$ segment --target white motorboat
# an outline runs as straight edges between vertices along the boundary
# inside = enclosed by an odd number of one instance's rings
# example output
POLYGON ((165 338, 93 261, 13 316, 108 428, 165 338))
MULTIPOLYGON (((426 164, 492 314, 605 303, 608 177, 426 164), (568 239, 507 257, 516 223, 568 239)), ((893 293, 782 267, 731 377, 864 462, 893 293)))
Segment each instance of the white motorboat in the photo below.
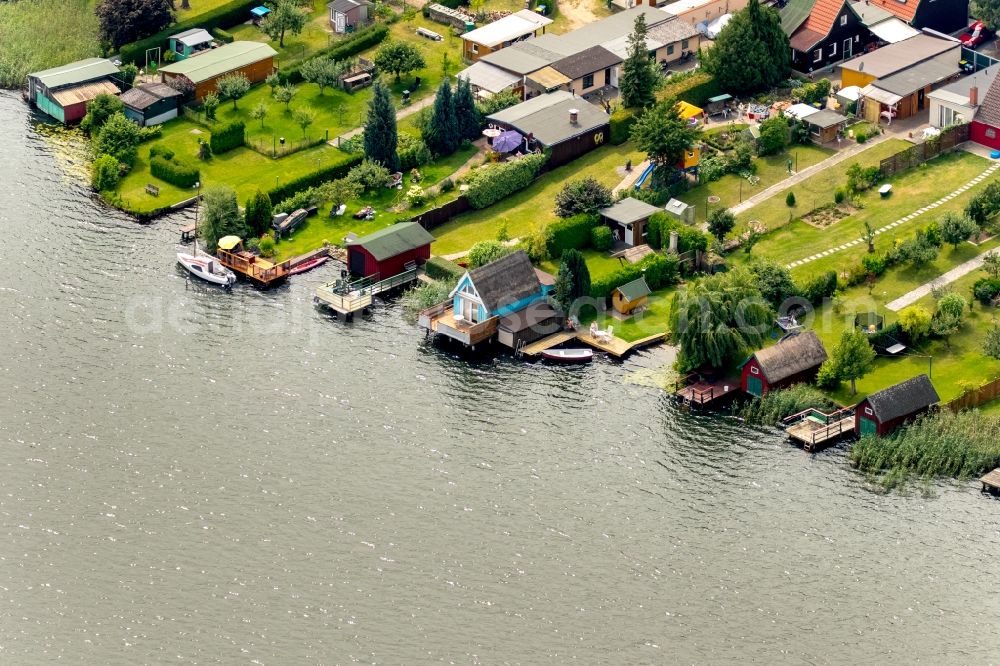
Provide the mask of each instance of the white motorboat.
POLYGON ((184 253, 177 253, 178 262, 192 274, 206 281, 229 288, 236 282, 236 275, 230 270, 221 264, 217 258, 203 253, 195 255, 184 253))

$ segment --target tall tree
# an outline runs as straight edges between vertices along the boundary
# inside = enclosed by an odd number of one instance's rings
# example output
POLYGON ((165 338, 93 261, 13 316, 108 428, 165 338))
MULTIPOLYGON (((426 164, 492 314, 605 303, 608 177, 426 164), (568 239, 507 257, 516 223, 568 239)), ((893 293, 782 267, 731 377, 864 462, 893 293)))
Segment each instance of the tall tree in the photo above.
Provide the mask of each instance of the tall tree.
POLYGON ((135 160, 137 153, 137 149, 141 139, 140 130, 136 124, 119 111, 110 116, 98 133, 95 147, 97 154, 107 154, 113 156, 120 162, 131 165, 135 160))
POLYGON ((480 116, 476 108, 475 101, 468 77, 459 77, 454 96, 454 113, 460 139, 465 140, 474 140, 480 136, 480 127, 481 123, 480 116))
POLYGON ((569 286, 568 290, 563 296, 566 300, 560 304, 565 312, 569 312, 577 299, 590 296, 591 278, 586 261, 581 252, 575 249, 566 249, 562 255, 559 270, 559 277, 566 275, 569 286))
POLYGON ((633 32, 628 36, 628 55, 622 66, 622 74, 619 85, 622 102, 625 107, 650 107, 655 101, 655 88, 660 75, 656 68, 656 64, 649 54, 649 48, 646 41, 647 28, 644 14, 639 14, 635 19, 633 32))
POLYGON ((117 95, 112 95, 103 93, 96 96, 87 106, 87 113, 83 119, 80 126, 83 131, 91 135, 96 135, 107 120, 116 113, 120 112, 124 112, 124 104, 117 95))
POLYGON ((692 126, 680 116, 676 100, 668 99, 645 111, 632 127, 630 135, 640 148, 646 152, 649 159, 659 167, 673 167, 682 159, 684 152, 694 146, 701 134, 700 127, 692 126))
POLYGON ((389 95, 388 89, 380 79, 376 79, 373 89, 373 95, 368 107, 368 112, 364 130, 364 152, 368 158, 393 171, 398 170, 399 162, 397 152, 398 137, 395 110, 389 95))
POLYGON ((215 251, 219 238, 228 235, 246 236, 248 229, 244 219, 240 214, 235 191, 225 186, 214 186, 203 191, 202 215, 199 225, 199 232, 209 252, 215 251))
POLYGON ((788 38, 781 28, 781 21, 777 11, 769 7, 762 7, 758 0, 751 0, 745 8, 735 13, 730 21, 719 34, 712 48, 702 54, 702 64, 708 72, 714 75, 721 89, 741 95, 765 90, 786 79, 790 72, 790 48, 788 38))
POLYGON ((250 85, 249 79, 241 72, 237 72, 220 78, 217 83, 217 89, 219 94, 226 99, 232 100, 234 109, 237 109, 237 101, 244 96, 249 91, 250 85))
POLYGON ((252 233, 258 236, 262 235, 271 228, 273 213, 272 205, 268 194, 257 188, 255 193, 248 198, 245 204, 245 208, 244 217, 246 225, 252 233))
POLYGON ((101 0, 94 11, 99 19, 101 39, 116 49, 123 45, 156 33, 170 24, 174 17, 170 0, 101 0))
POLYGON ((452 154, 457 148, 461 139, 457 126, 453 95, 449 81, 445 78, 440 85, 436 94, 433 111, 426 129, 423 135, 423 140, 432 153, 438 156, 444 156, 452 154))
POLYGON ((857 393, 856 386, 856 380, 861 378, 873 369, 876 356, 875 350, 871 347, 865 333, 856 328, 851 328, 843 332, 840 340, 834 347, 829 362, 834 370, 836 377, 841 380, 851 380, 852 395, 857 393))
POLYGON ((280 47, 285 47, 284 41, 286 30, 294 35, 300 34, 308 19, 308 15, 298 4, 295 0, 277 0, 273 9, 261 23, 259 28, 272 40, 278 39, 280 47))
POLYGON ((376 67, 381 71, 394 73, 397 83, 400 79, 402 74, 406 74, 415 70, 425 67, 425 61, 422 54, 418 48, 408 42, 398 41, 392 41, 382 46, 376 51, 373 61, 376 67))

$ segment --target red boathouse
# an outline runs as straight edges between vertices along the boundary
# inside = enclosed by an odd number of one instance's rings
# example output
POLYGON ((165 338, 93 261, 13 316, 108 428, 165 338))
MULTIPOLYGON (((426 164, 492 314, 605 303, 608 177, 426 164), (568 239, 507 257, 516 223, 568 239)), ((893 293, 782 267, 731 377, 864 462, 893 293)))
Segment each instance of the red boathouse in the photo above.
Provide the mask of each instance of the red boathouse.
POLYGON ((908 380, 871 394, 859 403, 855 410, 855 435, 874 434, 881 436, 889 434, 901 425, 928 411, 931 406, 939 402, 939 397, 927 375, 922 374, 908 380))
POLYGON ((814 380, 821 364, 828 358, 824 346, 814 332, 809 331, 787 337, 770 347, 755 352, 742 364, 741 383, 742 390, 752 395, 760 397, 772 390, 782 389, 797 383, 806 382, 814 380))
POLYGON ((413 222, 405 222, 392 225, 386 228, 348 242, 347 246, 348 258, 348 267, 352 275, 363 277, 377 276, 381 281, 404 272, 411 262, 418 265, 427 261, 430 257, 430 245, 434 239, 420 224, 413 222))

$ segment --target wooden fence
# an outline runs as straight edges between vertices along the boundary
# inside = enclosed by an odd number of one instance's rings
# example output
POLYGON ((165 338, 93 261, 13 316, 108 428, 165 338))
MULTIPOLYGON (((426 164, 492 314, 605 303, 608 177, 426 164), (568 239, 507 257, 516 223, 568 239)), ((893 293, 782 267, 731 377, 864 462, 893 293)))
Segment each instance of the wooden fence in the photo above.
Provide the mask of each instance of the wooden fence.
POLYGON ((419 223, 425 230, 429 231, 441 225, 460 214, 461 214, 473 209, 465 196, 459 196, 459 197, 440 206, 424 212, 414 217, 413 221, 419 223))
POLYGON ((959 144, 969 139, 969 124, 961 124, 944 129, 941 134, 926 141, 912 146, 881 161, 879 169, 883 177, 887 178, 899 172, 916 166, 952 149, 959 144))
POLYGON ((996 399, 1000 397, 1000 377, 993 380, 977 388, 968 390, 960 396, 947 403, 945 407, 956 413, 965 409, 976 407, 996 399))

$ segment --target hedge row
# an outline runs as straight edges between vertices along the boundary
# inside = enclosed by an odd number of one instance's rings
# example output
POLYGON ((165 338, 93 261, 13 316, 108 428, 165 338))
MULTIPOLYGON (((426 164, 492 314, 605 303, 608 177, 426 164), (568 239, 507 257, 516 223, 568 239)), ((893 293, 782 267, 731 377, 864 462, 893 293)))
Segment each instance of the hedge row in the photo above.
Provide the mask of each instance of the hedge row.
POLYGON ((719 86, 714 77, 703 70, 698 69, 689 74, 676 75, 669 80, 666 85, 657 92, 657 98, 661 100, 672 97, 700 107, 704 105, 709 98, 719 95, 721 91, 719 86))
POLYGON ((229 32, 221 28, 216 28, 211 31, 212 35, 221 41, 225 43, 233 43, 235 40, 234 36, 229 32))
POLYGON ((618 108, 610 117, 610 142, 614 145, 619 145, 627 141, 630 137, 631 128, 637 120, 639 116, 638 110, 631 108, 618 108))
POLYGON ((319 170, 292 180, 273 189, 267 193, 272 201, 280 202, 300 191, 327 181, 345 177, 351 169, 361 163, 364 157, 362 154, 344 155, 340 160, 326 166, 319 170))
POLYGON ((236 121, 220 126, 215 126, 210 134, 210 146, 214 155, 218 155, 241 146, 245 145, 245 124, 241 121, 236 121))
MULTIPOLYGON (((312 58, 323 57, 337 61, 352 57, 365 50, 380 43, 388 36, 389 28, 383 24, 377 24, 363 29, 344 39, 338 41, 326 48, 317 51, 312 58)), ((301 64, 279 71, 279 76, 284 84, 298 84, 304 80, 300 70, 301 64)))
POLYGON ((471 172, 467 178, 468 189, 465 195, 470 205, 475 209, 485 208, 530 184, 543 166, 547 157, 541 154, 531 154, 511 161, 482 167, 471 172))
POLYGON ((120 50, 119 54, 123 62, 133 62, 141 66, 145 66, 145 54, 147 49, 161 47, 165 52, 169 36, 193 28, 203 28, 210 31, 216 28, 228 28, 244 22, 250 18, 250 9, 261 4, 259 0, 233 0, 226 4, 187 20, 176 23, 153 35, 124 46, 120 50))
POLYGON ((644 276, 650 289, 655 290, 674 284, 678 281, 679 271, 679 259, 674 255, 652 254, 635 264, 627 264, 615 272, 596 279, 592 279, 591 286, 591 296, 595 298, 607 298, 615 288, 644 276))
POLYGON ((682 254, 691 250, 698 250, 705 251, 708 246, 708 236, 695 227, 689 226, 664 212, 651 215, 647 223, 647 243, 656 250, 665 247, 669 247, 670 231, 678 231, 678 246, 677 251, 682 254))
POLYGON ((200 179, 199 169, 196 165, 175 158, 172 152, 168 149, 164 151, 150 150, 150 171, 153 176, 180 188, 189 188, 195 185, 200 179))
POLYGON ((439 256, 432 256, 423 266, 428 277, 437 280, 448 280, 461 278, 464 273, 465 269, 453 262, 439 256))
POLYGON ((568 218, 561 219, 548 227, 549 235, 547 245, 548 252, 554 258, 559 258, 564 251, 571 249, 580 249, 586 247, 591 241, 591 231, 597 221, 594 216, 586 214, 579 214, 568 218))

